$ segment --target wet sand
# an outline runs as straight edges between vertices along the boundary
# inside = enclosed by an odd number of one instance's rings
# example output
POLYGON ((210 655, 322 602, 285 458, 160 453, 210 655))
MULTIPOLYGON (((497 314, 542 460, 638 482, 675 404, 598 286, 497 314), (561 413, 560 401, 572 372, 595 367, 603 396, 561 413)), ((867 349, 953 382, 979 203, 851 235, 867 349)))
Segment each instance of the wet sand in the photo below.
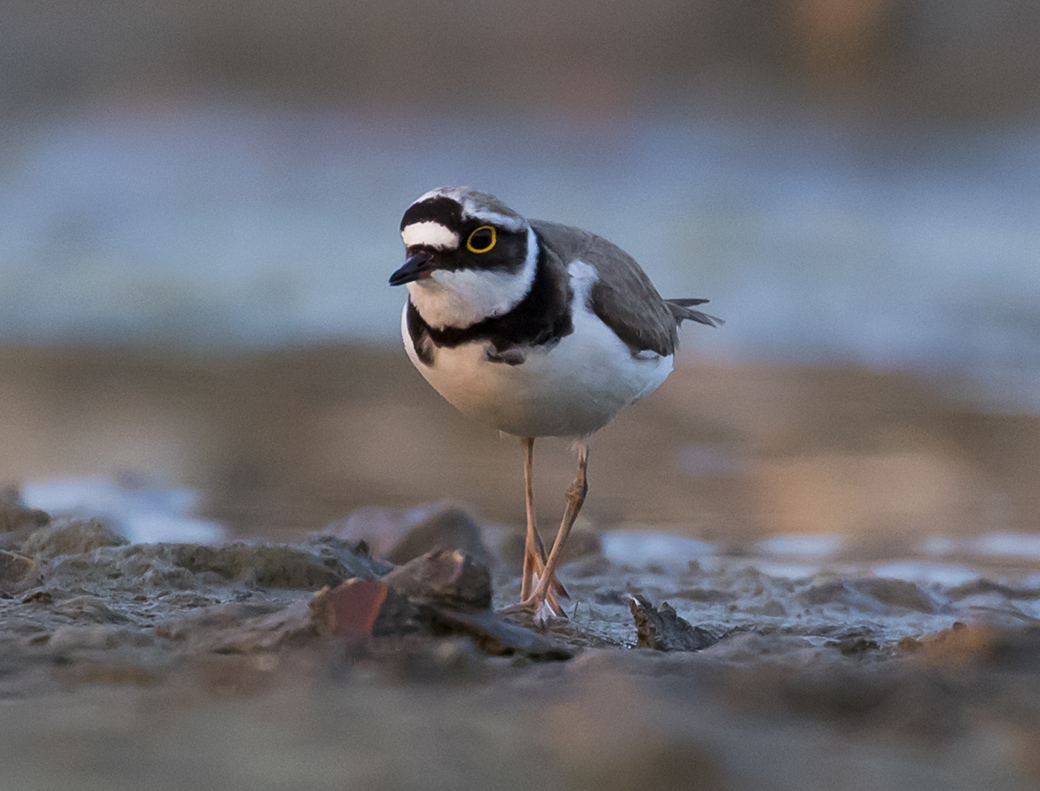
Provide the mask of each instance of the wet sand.
MULTIPOLYGON (((1040 573, 1026 564, 1016 569, 961 557, 952 570, 971 569, 971 583, 913 582, 884 576, 882 565, 831 557, 794 571, 766 553, 737 558, 684 538, 648 533, 665 552, 632 562, 618 541, 592 542, 560 572, 571 592, 571 618, 539 633, 574 658, 539 662, 523 655, 488 655, 467 635, 388 635, 344 640, 320 630, 313 590, 353 575, 383 574, 388 567, 349 543, 313 536, 296 544, 132 545, 97 523, 60 523, 7 531, 5 550, 35 563, 21 578, 8 572, 0 605, 0 755, 5 788, 162 789, 221 788, 543 788, 869 789, 1029 789, 1040 783, 1040 573), (696 653, 639 648, 628 601, 632 591, 660 605, 665 601, 717 640, 696 653)), ((519 588, 515 562, 502 556, 504 545, 489 549, 497 605, 514 600, 519 588)), ((485 527, 488 543, 502 539, 499 529, 485 527)), ((369 520, 377 533, 387 520, 369 520)))
MULTIPOLYGON (((465 419, 432 391, 396 348, 320 347, 259 354, 224 354, 205 357, 115 350, 0 348, 0 480, 12 484, 37 479, 128 473, 163 486, 191 486, 205 497, 204 514, 225 521, 237 535, 290 536, 302 529, 315 529, 362 506, 400 507, 447 499, 469 504, 489 520, 519 528, 523 523, 522 479, 516 441, 465 419)), ((595 436, 590 461, 590 493, 582 515, 595 527, 652 525, 741 546, 775 533, 840 533, 866 544, 893 546, 928 535, 966 535, 997 531, 1040 531, 1040 417, 990 413, 965 381, 845 368, 693 362, 684 358, 666 384, 595 436)), ((536 446, 536 489, 545 525, 555 519, 574 471, 574 457, 565 441, 542 440, 536 446)))

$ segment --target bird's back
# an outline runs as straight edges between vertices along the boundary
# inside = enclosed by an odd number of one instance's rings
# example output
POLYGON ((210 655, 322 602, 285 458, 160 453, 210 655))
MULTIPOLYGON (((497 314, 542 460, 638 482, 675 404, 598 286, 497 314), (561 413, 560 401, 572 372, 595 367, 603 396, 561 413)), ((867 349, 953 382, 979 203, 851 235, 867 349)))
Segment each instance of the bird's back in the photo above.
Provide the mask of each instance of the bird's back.
POLYGON ((588 231, 548 221, 532 220, 531 224, 542 243, 560 259, 564 268, 574 261, 580 261, 596 269, 597 278, 590 290, 588 307, 602 321, 635 353, 653 352, 662 356, 672 355, 678 346, 678 326, 684 319, 713 324, 713 318, 689 308, 690 304, 699 304, 703 300, 684 300, 670 301, 662 298, 647 275, 632 257, 618 246, 588 231))

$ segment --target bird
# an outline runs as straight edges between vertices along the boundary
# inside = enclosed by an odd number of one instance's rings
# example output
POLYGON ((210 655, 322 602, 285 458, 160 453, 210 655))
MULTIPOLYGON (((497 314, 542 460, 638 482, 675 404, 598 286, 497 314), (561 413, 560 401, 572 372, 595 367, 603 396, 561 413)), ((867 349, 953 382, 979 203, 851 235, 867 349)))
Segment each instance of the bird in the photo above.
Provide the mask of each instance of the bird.
POLYGON ((401 319, 401 332, 408 358, 431 386, 460 411, 504 433, 520 438, 525 486, 526 533, 519 602, 506 611, 527 613, 543 624, 550 618, 567 618, 559 600, 569 598, 556 573, 564 544, 586 499, 589 439, 624 407, 656 390, 671 372, 683 320, 717 327, 723 321, 695 309, 707 299, 663 299, 636 261, 621 248, 591 232, 554 222, 525 218, 492 195, 466 187, 441 187, 424 193, 407 208, 399 225, 407 261, 388 278, 391 286, 405 285, 408 291, 401 319), (532 478, 534 440, 540 437, 573 438, 578 462, 576 477, 566 492, 566 508, 548 554, 537 529, 532 478))

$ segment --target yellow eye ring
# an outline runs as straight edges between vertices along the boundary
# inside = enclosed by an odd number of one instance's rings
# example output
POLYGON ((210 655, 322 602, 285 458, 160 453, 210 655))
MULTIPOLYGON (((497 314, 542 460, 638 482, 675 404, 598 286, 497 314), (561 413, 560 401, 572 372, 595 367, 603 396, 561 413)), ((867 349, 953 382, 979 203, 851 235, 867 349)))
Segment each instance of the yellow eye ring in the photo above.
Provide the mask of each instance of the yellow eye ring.
POLYGON ((469 236, 466 243, 467 249, 473 253, 480 254, 490 251, 495 245, 497 241, 497 233, 495 228, 490 225, 484 225, 475 229, 469 236), (475 236, 480 232, 486 230, 490 231, 490 241, 484 248, 478 248, 474 246, 473 241, 475 236))

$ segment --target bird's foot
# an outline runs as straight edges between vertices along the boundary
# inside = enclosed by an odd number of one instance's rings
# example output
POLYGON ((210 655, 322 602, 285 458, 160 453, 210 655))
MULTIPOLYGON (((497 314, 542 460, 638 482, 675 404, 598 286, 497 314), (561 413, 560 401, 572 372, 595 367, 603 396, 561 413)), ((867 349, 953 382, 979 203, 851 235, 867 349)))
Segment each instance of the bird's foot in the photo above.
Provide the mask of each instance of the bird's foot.
POLYGON ((535 593, 525 600, 498 610, 499 614, 508 615, 524 614, 530 616, 537 626, 545 626, 549 621, 554 619, 567 620, 567 616, 561 605, 551 596, 539 596, 535 593))

